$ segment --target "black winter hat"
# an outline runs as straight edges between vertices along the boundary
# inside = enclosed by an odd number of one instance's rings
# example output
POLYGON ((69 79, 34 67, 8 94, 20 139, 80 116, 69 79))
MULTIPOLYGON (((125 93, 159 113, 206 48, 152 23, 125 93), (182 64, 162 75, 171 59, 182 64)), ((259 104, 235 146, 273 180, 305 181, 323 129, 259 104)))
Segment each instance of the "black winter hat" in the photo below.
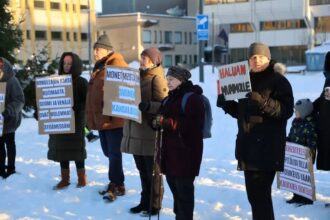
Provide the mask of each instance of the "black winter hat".
POLYGON ((302 99, 298 100, 295 104, 294 109, 295 107, 295 110, 299 112, 302 119, 303 119, 307 116, 311 114, 313 111, 313 103, 309 100, 311 99, 302 99))
POLYGON ((270 50, 268 46, 264 44, 259 42, 254 42, 256 43, 252 43, 249 47, 248 52, 248 57, 250 58, 255 55, 262 55, 268 57, 269 61, 271 59, 271 55, 270 50))
POLYGON ((330 51, 328 52, 327 53, 325 57, 324 68, 325 73, 326 72, 330 72, 330 51))
POLYGON ((166 76, 171 76, 181 81, 182 82, 188 81, 189 78, 190 80, 191 74, 187 69, 186 69, 179 66, 171 66, 168 70, 166 76))
POLYGON ((162 62, 162 55, 158 48, 154 47, 150 47, 152 48, 145 49, 141 54, 142 57, 142 55, 144 56, 148 56, 155 65, 160 65, 162 62))
POLYGON ((113 47, 110 42, 108 37, 105 33, 104 35, 99 36, 96 42, 95 43, 93 48, 95 49, 96 48, 101 48, 109 50, 112 50, 113 48, 113 47))

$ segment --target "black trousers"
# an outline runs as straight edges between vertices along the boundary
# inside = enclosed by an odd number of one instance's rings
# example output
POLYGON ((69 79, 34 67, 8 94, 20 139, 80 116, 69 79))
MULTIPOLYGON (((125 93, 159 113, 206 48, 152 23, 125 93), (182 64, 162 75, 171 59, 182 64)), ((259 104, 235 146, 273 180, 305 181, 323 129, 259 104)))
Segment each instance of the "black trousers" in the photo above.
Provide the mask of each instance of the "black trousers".
POLYGON ((15 132, 11 133, 3 134, 4 135, 0 137, 0 170, 1 172, 5 170, 6 165, 5 162, 7 157, 7 172, 11 172, 15 171, 16 148, 15 139, 15 132))
POLYGON ((244 171, 246 188, 248 200, 251 206, 252 210, 253 220, 274 220, 274 214, 272 200, 271 192, 272 188, 272 184, 275 176, 275 171, 244 171))
POLYGON ((150 206, 160 210, 164 191, 163 187, 163 183, 159 168, 157 164, 154 165, 154 160, 153 156, 149 156, 133 155, 137 169, 139 170, 142 191, 141 192, 141 198, 140 203, 144 208, 149 210, 150 206), (152 176, 154 172, 154 177, 152 176))
POLYGON ((174 212, 176 215, 176 220, 193 220, 194 202, 194 183, 195 177, 182 177, 166 176, 167 182, 173 195, 174 201, 174 212))

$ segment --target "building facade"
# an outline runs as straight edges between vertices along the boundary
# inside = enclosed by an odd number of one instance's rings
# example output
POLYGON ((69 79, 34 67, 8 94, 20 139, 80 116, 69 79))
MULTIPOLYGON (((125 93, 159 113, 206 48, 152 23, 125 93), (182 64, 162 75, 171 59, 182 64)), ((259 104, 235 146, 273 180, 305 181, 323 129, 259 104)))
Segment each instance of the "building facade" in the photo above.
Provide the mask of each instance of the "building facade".
POLYGON ((212 22, 215 28, 214 37, 219 39, 221 31, 225 30, 228 36, 228 47, 231 62, 243 60, 247 58, 247 48, 253 41, 260 41, 265 43, 270 46, 272 57, 288 65, 298 65, 305 64, 305 51, 330 39, 330 0, 204 0, 205 5, 204 10, 207 15, 215 17, 212 22))
POLYGON ((105 33, 107 34, 115 51, 122 53, 126 60, 129 62, 140 59, 140 53, 146 48, 153 47, 157 47, 163 52, 163 63, 165 67, 167 67, 181 63, 189 67, 197 65, 197 52, 196 29, 196 22, 195 17, 184 16, 180 17, 167 15, 159 15, 140 13, 135 13, 102 15, 97 16, 97 23, 98 35, 105 33))
POLYGON ((24 62, 32 56, 36 54, 46 47, 48 52, 49 60, 57 58, 65 51, 71 51, 77 53, 86 64, 89 61, 90 45, 89 41, 93 42, 95 41, 96 31, 95 27, 96 19, 94 7, 94 0, 10 0, 10 9, 13 13, 15 21, 20 23, 20 27, 23 34, 23 45, 16 53, 18 61, 24 62))

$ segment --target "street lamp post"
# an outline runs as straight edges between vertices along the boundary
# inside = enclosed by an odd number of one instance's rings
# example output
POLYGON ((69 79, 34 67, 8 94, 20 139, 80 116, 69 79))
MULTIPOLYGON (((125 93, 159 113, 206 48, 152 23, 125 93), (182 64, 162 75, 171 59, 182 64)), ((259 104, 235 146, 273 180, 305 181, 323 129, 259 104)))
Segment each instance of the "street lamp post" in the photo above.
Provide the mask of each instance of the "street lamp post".
MULTIPOLYGON (((204 50, 203 46, 204 47, 203 43, 204 43, 201 39, 199 42, 198 40, 199 48, 199 78, 200 82, 204 82, 204 70, 203 66, 204 58, 204 50)), ((199 14, 202 15, 203 13, 203 0, 200 0, 199 3, 199 14)))

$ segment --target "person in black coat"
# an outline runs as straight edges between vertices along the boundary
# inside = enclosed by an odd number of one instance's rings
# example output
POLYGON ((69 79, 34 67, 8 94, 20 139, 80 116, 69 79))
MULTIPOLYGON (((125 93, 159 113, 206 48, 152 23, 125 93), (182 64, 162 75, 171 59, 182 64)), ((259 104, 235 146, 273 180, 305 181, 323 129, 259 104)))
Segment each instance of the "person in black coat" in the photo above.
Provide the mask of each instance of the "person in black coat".
POLYGON ((166 175, 166 179, 174 198, 174 212, 176 215, 176 220, 192 220, 194 207, 194 178, 198 176, 202 159, 203 147, 203 127, 205 110, 201 95, 203 91, 198 85, 194 85, 188 80, 191 76, 191 73, 185 69, 177 66, 173 66, 168 69, 167 76, 168 86, 170 91, 168 97, 164 99, 160 110, 160 114, 153 121, 153 125, 157 128, 160 126, 163 131, 160 156, 161 172, 166 175), (185 109, 182 109, 182 101, 184 94, 190 92, 194 92, 187 100, 185 109))
POLYGON ((319 98, 314 101, 314 111, 316 116, 317 122, 316 124, 318 137, 316 167, 319 171, 320 170, 330 171, 330 52, 328 52, 325 58, 324 69, 325 83, 323 87, 323 90, 319 98))
POLYGON ((285 71, 284 65, 275 64, 271 59, 271 55, 268 46, 262 43, 252 43, 249 48, 249 54, 250 76, 252 92, 247 94, 247 98, 236 101, 226 101, 223 94, 218 95, 217 106, 223 108, 224 111, 237 119, 238 127, 238 132, 236 142, 235 156, 238 161, 238 170, 244 171, 247 196, 252 209, 253 220, 270 220, 274 219, 274 214, 271 193, 271 188, 275 175, 276 171, 283 171, 284 167, 284 161, 286 137, 286 130, 287 120, 293 115, 293 100, 294 100, 290 83, 283 75, 285 71))

